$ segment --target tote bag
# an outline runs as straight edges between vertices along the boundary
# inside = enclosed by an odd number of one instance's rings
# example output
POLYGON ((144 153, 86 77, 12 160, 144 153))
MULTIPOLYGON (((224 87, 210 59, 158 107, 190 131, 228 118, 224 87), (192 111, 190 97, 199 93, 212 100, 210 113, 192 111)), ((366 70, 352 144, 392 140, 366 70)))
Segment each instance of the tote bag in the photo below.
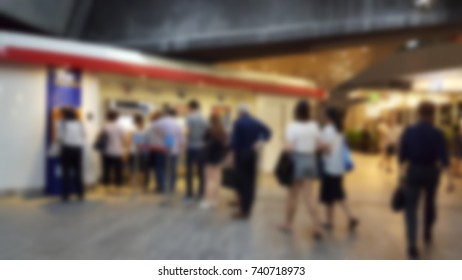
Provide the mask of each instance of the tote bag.
POLYGON ((354 163, 351 154, 351 152, 346 142, 344 142, 343 147, 343 156, 345 171, 350 172, 354 170, 354 163))

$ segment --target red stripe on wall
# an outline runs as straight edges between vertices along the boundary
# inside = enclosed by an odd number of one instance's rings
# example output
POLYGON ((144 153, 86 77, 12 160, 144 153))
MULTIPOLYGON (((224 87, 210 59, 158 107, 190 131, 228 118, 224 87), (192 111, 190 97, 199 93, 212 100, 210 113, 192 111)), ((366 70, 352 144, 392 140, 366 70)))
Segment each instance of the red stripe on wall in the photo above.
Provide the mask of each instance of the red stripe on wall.
POLYGON ((57 66, 72 67, 88 70, 134 76, 144 76, 148 78, 191 84, 201 84, 228 88, 232 88, 290 96, 305 97, 320 99, 326 98, 327 94, 325 90, 317 88, 300 87, 289 85, 284 85, 274 84, 256 81, 249 81, 240 79, 219 77, 190 71, 165 68, 153 66, 143 66, 135 64, 112 61, 108 60, 75 55, 12 47, 7 47, 0 55, 1 59, 15 62, 51 65, 57 66))

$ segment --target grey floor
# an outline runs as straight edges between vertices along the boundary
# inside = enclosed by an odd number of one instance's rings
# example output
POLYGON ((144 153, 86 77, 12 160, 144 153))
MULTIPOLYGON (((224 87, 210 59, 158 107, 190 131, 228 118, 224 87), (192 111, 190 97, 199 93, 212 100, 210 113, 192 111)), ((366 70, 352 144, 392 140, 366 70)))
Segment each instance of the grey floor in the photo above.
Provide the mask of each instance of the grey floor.
MULTIPOLYGON (((356 156, 357 170, 348 176, 346 185, 352 209, 362 221, 356 235, 349 234, 346 228, 346 220, 342 213, 338 212, 335 230, 323 242, 316 242, 311 237, 311 225, 304 206, 300 204, 295 231, 291 236, 283 233, 276 228, 283 218, 285 190, 277 186, 268 178, 263 178, 260 184, 254 214, 251 220, 238 222, 230 219, 231 210, 225 204, 231 193, 222 192, 222 204, 217 211, 205 212, 195 207, 185 207, 180 200, 172 207, 160 206, 160 198, 153 195, 133 194, 107 195, 98 190, 91 192, 87 202, 64 205, 53 199, 28 199, 13 197, 0 199, 0 259, 400 259, 405 258, 403 216, 389 211, 389 202, 394 186, 395 177, 377 169, 378 159, 373 157, 356 156)), ((439 195, 439 220, 436 228, 434 248, 423 255, 425 259, 462 259, 462 191, 458 190, 449 196, 441 187, 439 195)))

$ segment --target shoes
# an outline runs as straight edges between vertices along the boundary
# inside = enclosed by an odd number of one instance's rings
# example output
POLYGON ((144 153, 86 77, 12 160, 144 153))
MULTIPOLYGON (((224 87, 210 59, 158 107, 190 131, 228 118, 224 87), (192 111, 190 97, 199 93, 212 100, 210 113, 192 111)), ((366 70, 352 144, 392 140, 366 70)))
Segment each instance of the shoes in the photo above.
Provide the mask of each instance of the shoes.
POLYGON ((235 219, 238 220, 245 220, 249 218, 250 218, 250 214, 249 213, 245 213, 240 211, 235 213, 231 216, 235 219))
POLYGON ((408 255, 409 259, 414 260, 418 260, 419 258, 419 253, 416 247, 410 247, 408 250, 408 255))
POLYGON ((199 207, 204 210, 210 210, 216 208, 216 203, 214 202, 209 201, 205 200, 204 200, 200 203, 199 207))
POLYGON ((317 241, 321 241, 323 238, 323 236, 320 232, 316 231, 315 233, 314 231, 313 238, 317 241))
POLYGON ((349 229, 350 231, 354 231, 357 227, 359 224, 359 220, 355 218, 354 218, 350 220, 349 225, 349 229))

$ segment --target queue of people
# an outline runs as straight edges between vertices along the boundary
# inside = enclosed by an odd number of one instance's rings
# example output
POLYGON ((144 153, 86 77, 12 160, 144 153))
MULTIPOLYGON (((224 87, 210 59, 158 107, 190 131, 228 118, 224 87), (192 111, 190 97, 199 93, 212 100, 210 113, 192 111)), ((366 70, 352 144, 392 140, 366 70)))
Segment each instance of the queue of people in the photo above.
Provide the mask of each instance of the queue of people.
MULTIPOLYGON (((101 153, 102 173, 102 185, 119 188, 124 184, 124 162, 128 163, 130 173, 129 180, 133 186, 141 186, 145 191, 149 190, 152 174, 155 178, 155 193, 170 195, 175 192, 180 155, 185 151, 186 182, 185 203, 199 202, 199 208, 211 210, 217 207, 223 167, 232 168, 238 209, 233 216, 238 219, 245 219, 251 216, 256 193, 258 160, 261 149, 272 138, 272 132, 263 122, 252 116, 246 103, 238 107, 238 116, 230 132, 226 129, 220 116, 213 114, 207 119, 201 114, 199 102, 193 100, 188 105, 189 110, 184 131, 176 116, 176 111, 169 107, 152 115, 150 122, 146 124, 141 116, 134 117, 135 129, 127 135, 117 121, 117 112, 108 112, 105 123, 94 147, 101 153)), ((299 199, 305 202, 313 227, 313 237, 319 240, 334 227, 334 205, 340 206, 348 220, 348 227, 353 232, 360 223, 350 208, 343 182, 344 175, 354 167, 343 131, 342 113, 334 108, 326 108, 321 124, 311 117, 310 106, 307 101, 301 101, 294 107, 293 120, 287 127, 285 136, 284 159, 290 168, 280 169, 287 174, 277 174, 288 187, 288 195, 284 221, 280 229, 288 233, 292 232, 299 199), (313 193, 316 183, 320 183, 319 200, 325 209, 325 219, 320 217, 313 193)), ((418 202, 422 193, 425 197, 423 234, 425 245, 430 246, 433 240, 433 226, 436 221, 436 196, 441 171, 447 172, 448 192, 453 190, 452 173, 450 169, 448 149, 443 134, 433 123, 435 108, 432 103, 424 102, 418 108, 419 121, 405 129, 398 123, 387 128, 386 149, 398 153, 399 163, 399 186, 403 187, 405 219, 409 258, 418 258, 417 239, 417 218, 418 202)), ((71 185, 75 185, 77 196, 82 201, 85 196, 81 168, 85 131, 74 110, 68 108, 63 110, 63 118, 57 127, 57 140, 61 145, 61 157, 63 178, 62 201, 69 201, 71 185)))
MULTIPOLYGON (((155 192, 159 194, 172 195, 175 191, 179 161, 183 151, 186 151, 186 186, 185 203, 190 204, 194 201, 200 202, 200 207, 204 209, 212 209, 217 206, 223 165, 234 165, 236 180, 235 190, 241 207, 234 216, 238 218, 249 218, 254 200, 257 171, 258 153, 264 143, 270 139, 271 133, 267 126, 252 116, 247 105, 241 105, 238 110, 239 116, 231 132, 226 129, 220 116, 213 114, 207 119, 200 113, 200 103, 194 100, 188 104, 189 112, 186 121, 186 132, 177 119, 175 110, 167 106, 152 115, 149 123, 145 124, 142 116, 134 116, 134 129, 128 134, 118 122, 119 115, 114 111, 108 111, 104 124, 93 147, 100 153, 102 172, 101 183, 108 192, 117 192, 123 185, 142 186, 144 191, 148 191, 153 177, 155 184, 155 192), (197 177, 198 185, 194 184, 197 177), (128 170, 129 176, 124 176, 128 170)), ((81 165, 82 150, 85 134, 82 123, 75 118, 76 111, 66 107, 62 124, 58 125, 59 143, 63 145, 61 156, 64 173, 63 201, 67 201, 70 193, 70 173, 79 180, 78 198, 84 200, 81 165)))

